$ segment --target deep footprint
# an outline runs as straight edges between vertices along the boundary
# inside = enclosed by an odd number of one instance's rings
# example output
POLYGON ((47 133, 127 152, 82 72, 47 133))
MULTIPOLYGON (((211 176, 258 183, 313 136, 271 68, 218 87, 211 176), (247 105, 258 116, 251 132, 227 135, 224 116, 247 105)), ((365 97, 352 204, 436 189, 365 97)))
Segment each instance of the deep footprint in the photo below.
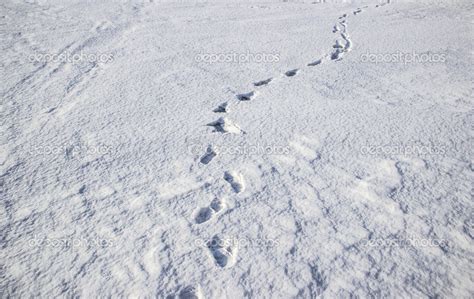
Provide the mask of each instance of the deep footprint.
POLYGON ((228 103, 226 102, 221 104, 217 107, 217 108, 213 110, 213 112, 218 113, 227 113, 228 111, 228 103))
POLYGON ((297 69, 293 69, 295 70, 292 70, 285 72, 285 74, 287 77, 291 77, 295 76, 298 72, 299 70, 297 69))
POLYGON ((234 124, 229 120, 226 118, 222 117, 217 120, 211 123, 207 124, 207 126, 211 126, 215 128, 215 132, 225 133, 229 133, 238 134, 243 133, 243 132, 238 126, 234 124))
POLYGON ((208 207, 202 208, 197 212, 195 216, 195 220, 196 224, 201 224, 206 222, 213 218, 216 214, 220 212, 227 207, 225 201, 217 198, 215 198, 208 207))
POLYGON ((213 216, 214 212, 215 211, 208 207, 204 208, 201 208, 197 213, 195 217, 195 221, 197 224, 201 224, 210 220, 213 216))
POLYGON ((182 290, 177 298, 182 299, 200 299, 204 298, 202 294, 202 292, 199 286, 188 286, 182 290))
POLYGON ((345 40, 346 44, 344 47, 344 51, 347 52, 351 51, 352 47, 352 42, 348 35, 343 33, 341 35, 344 40, 345 40))
POLYGON ((221 199, 216 198, 211 202, 210 207, 213 211, 217 213, 225 209, 226 205, 225 201, 221 199))
POLYGON ((211 160, 217 156, 217 152, 215 151, 211 145, 209 145, 206 151, 206 152, 202 158, 201 158, 200 162, 207 165, 207 164, 211 162, 211 160))
POLYGON ((216 235, 208 243, 207 241, 207 246, 215 260, 216 263, 219 267, 224 268, 233 266, 236 260, 236 256, 237 250, 230 241, 225 240, 216 235))
POLYGON ((342 56, 344 52, 342 49, 336 49, 336 51, 331 54, 331 60, 335 60, 336 61, 342 59, 342 56))
POLYGON ((239 193, 243 191, 244 189, 244 183, 243 179, 241 175, 235 172, 231 171, 232 172, 225 172, 224 174, 224 178, 231 186, 235 193, 239 193))
POLYGON ((308 64, 307 66, 316 66, 322 63, 322 60, 320 59, 318 60, 308 64))
POLYGON ((252 92, 237 95, 237 99, 241 101, 249 101, 253 99, 255 97, 256 93, 254 91, 250 91, 252 92))
POLYGON ((343 47, 340 42, 341 41, 337 40, 336 41, 335 45, 333 45, 333 48, 338 49, 344 48, 343 47))
POLYGON ((253 83, 255 84, 253 85, 257 87, 267 85, 274 79, 271 78, 257 82, 253 83))

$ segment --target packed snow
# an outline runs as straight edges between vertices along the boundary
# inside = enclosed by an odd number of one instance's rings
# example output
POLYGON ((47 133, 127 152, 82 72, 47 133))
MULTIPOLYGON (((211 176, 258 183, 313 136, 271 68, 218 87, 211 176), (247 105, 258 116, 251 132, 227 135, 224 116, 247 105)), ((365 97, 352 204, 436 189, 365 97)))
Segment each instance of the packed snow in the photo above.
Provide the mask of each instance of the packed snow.
POLYGON ((97 297, 196 298, 474 298, 474 161, 473 32, 474 3, 469 0, 388 0, 374 1, 314 0, 3 0, 0 4, 1 67, 0 138, 0 298, 93 298, 97 297))

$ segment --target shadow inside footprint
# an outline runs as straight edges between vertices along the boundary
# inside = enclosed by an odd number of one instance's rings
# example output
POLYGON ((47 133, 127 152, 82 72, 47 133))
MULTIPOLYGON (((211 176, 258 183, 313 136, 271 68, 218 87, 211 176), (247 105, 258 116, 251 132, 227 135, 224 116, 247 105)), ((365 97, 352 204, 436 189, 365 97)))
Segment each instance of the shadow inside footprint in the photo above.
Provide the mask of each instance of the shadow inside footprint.
POLYGON ((292 77, 296 75, 298 71, 298 69, 293 69, 295 70, 292 70, 285 72, 285 75, 288 77, 292 77))
POLYGON ((216 121, 212 122, 206 125, 209 126, 214 127, 215 131, 218 132, 222 133, 226 133, 224 119, 221 118, 216 121))
POLYGON ((217 108, 213 110, 213 112, 218 113, 227 113, 228 103, 226 102, 221 104, 217 107, 217 108))
POLYGON ((320 59, 318 60, 308 64, 308 66, 316 66, 322 63, 322 60, 320 59))
POLYGON ((231 245, 225 243, 229 243, 222 239, 217 236, 214 236, 211 241, 207 242, 207 246, 211 252, 215 260, 217 265, 223 268, 228 266, 232 266, 235 260, 235 254, 234 250, 231 245))
POLYGON ((209 163, 210 163, 213 158, 217 156, 217 153, 213 150, 212 146, 209 146, 206 151, 206 154, 201 158, 200 162, 207 165, 209 163))
POLYGON ((342 53, 343 52, 339 50, 341 49, 337 49, 336 51, 331 54, 331 60, 339 60, 341 57, 342 53))
POLYGON ((259 87, 259 86, 263 86, 269 84, 272 80, 272 78, 271 78, 257 82, 254 83, 254 86, 259 87))
POLYGON ((229 120, 226 118, 222 117, 217 120, 206 125, 209 126, 214 127, 215 132, 225 133, 242 134, 240 133, 246 134, 238 126, 234 124, 229 120))
POLYGON ((334 46, 333 44, 333 48, 338 49, 342 49, 343 47, 339 40, 336 40, 336 42, 334 46))
POLYGON ((196 215, 195 220, 196 223, 199 224, 206 222, 211 219, 211 218, 213 214, 213 210, 207 207, 205 208, 201 208, 196 215))
POLYGON ((201 290, 199 287, 189 286, 180 291, 178 298, 181 299, 199 299, 203 298, 201 290))
POLYGON ((255 96, 255 92, 252 91, 252 92, 237 95, 237 99, 241 101, 249 101, 255 96))
POLYGON ((244 187, 243 180, 240 175, 234 172, 225 172, 224 174, 224 178, 231 186, 234 191, 234 192, 239 193, 243 191, 244 187))
POLYGON ((223 209, 226 207, 224 206, 226 206, 224 201, 216 198, 211 202, 210 207, 211 209, 217 213, 223 209))

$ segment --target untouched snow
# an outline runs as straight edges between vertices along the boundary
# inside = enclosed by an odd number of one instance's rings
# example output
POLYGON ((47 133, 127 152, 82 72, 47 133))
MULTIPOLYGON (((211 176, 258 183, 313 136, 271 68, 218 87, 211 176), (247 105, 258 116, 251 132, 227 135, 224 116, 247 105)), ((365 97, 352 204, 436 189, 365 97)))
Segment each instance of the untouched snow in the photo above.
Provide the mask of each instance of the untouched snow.
POLYGON ((473 119, 473 1, 123 1, 5 0, 0 5, 1 66, 0 147, 0 298, 38 297, 277 298, 474 298, 473 119))

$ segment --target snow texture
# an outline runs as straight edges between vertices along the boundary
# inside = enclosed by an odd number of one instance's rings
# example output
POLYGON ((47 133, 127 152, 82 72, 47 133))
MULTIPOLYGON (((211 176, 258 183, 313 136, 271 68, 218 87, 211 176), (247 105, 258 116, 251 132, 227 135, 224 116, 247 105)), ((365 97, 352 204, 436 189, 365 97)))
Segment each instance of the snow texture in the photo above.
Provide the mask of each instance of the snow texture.
POLYGON ((181 298, 474 298, 473 111, 473 2, 468 0, 448 1, 238 0, 234 1, 190 0, 5 0, 0 3, 1 68, 0 145, 0 298, 114 297, 181 298))

